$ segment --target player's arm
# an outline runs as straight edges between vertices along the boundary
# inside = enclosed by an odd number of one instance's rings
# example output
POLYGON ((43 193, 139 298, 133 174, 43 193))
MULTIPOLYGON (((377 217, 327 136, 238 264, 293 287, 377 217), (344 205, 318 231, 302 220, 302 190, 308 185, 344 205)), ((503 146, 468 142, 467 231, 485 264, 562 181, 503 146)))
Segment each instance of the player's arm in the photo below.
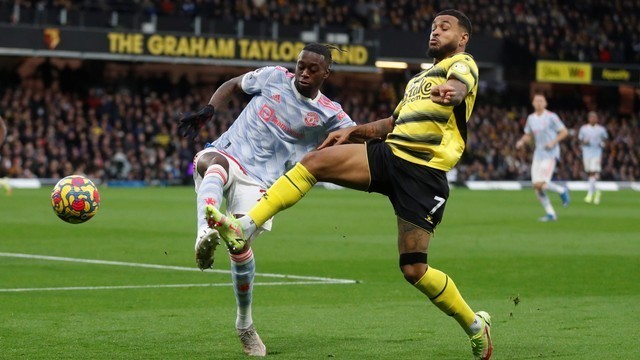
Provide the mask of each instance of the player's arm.
POLYGON ((559 142, 567 138, 568 136, 568 132, 567 128, 562 128, 562 129, 558 131, 556 138, 547 144, 546 145, 547 149, 550 149, 557 145, 559 142))
POLYGON ((223 83, 214 93, 209 101, 208 106, 212 106, 214 108, 219 108, 225 105, 237 94, 243 94, 244 92, 242 85, 244 74, 233 78, 223 83))
POLYGON ((202 126, 212 119, 216 109, 227 104, 236 94, 243 93, 242 82, 244 75, 240 75, 225 82, 214 92, 208 104, 197 112, 180 118, 178 127, 180 135, 195 138, 202 126))
POLYGON ((319 149, 335 145, 346 143, 363 143, 368 140, 376 138, 382 138, 392 131, 395 123, 394 117, 390 115, 390 117, 365 124, 352 127, 343 128, 330 133, 327 138, 318 148, 319 149))
POLYGON ((468 93, 468 89, 466 84, 455 78, 449 78, 445 84, 438 85, 431 87, 431 100, 435 103, 447 106, 456 106, 462 103, 468 93))
POLYGON ((517 141, 516 146, 517 149, 521 148, 526 144, 530 143, 532 139, 531 135, 527 133, 526 133, 517 141))

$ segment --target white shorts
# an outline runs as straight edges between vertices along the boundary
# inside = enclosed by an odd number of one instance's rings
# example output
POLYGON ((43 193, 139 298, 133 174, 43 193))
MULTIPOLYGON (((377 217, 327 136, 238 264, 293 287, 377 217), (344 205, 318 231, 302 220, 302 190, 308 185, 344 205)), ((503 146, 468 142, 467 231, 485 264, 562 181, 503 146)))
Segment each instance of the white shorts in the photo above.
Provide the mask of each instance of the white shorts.
POLYGON ((534 158, 531 169, 531 179, 532 183, 547 183, 551 181, 555 168, 556 162, 556 158, 542 159, 539 160, 534 158))
POLYGON ((600 173, 601 171, 601 157, 593 157, 589 158, 583 158, 583 163, 585 172, 590 173, 600 173))
MULTIPOLYGON (((260 184, 248 175, 236 159, 227 154, 212 147, 209 147, 197 153, 194 158, 194 166, 202 154, 209 153, 216 153, 222 155, 228 160, 229 166, 228 179, 223 190, 223 195, 227 202, 226 211, 226 215, 246 215, 261 198, 266 191, 260 184)), ((271 230, 273 217, 262 225, 252 236, 253 239, 262 232, 271 230)), ((194 167, 194 174, 193 173, 196 193, 203 179, 194 167)))

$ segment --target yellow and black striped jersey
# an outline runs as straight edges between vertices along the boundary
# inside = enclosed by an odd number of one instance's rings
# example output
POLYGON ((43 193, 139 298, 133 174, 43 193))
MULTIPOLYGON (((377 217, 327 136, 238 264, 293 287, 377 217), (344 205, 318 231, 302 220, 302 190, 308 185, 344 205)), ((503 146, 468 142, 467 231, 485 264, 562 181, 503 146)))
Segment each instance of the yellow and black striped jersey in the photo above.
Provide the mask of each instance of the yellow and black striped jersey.
POLYGON ((459 160, 464 150, 466 142, 467 122, 471 114, 475 101, 478 84, 478 68, 472 56, 463 52, 442 60, 430 69, 423 71, 410 80, 406 87, 404 97, 395 110, 393 114, 395 125, 392 132, 388 134, 386 141, 395 155, 408 161, 446 171, 450 170, 459 160), (431 101, 430 95, 432 86, 444 84, 453 77, 467 85, 467 94, 463 102, 456 106, 446 106, 437 104, 431 101))

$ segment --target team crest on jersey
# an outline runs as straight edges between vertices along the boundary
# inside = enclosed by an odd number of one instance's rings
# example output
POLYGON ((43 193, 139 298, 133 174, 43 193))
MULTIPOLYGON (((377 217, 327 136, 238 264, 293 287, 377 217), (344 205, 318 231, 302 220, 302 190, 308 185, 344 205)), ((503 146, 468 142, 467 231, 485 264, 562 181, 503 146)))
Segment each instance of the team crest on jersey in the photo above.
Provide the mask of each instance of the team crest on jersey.
POLYGON ((470 71, 469 67, 466 65, 462 63, 459 62, 453 65, 453 70, 464 75, 468 74, 470 71))
POLYGON ((281 98, 280 94, 275 94, 271 96, 271 99, 275 100, 278 104, 279 103, 281 102, 281 98))
POLYGON ((309 126, 317 126, 319 122, 319 116, 317 113, 313 112, 308 112, 304 119, 306 125, 309 126))

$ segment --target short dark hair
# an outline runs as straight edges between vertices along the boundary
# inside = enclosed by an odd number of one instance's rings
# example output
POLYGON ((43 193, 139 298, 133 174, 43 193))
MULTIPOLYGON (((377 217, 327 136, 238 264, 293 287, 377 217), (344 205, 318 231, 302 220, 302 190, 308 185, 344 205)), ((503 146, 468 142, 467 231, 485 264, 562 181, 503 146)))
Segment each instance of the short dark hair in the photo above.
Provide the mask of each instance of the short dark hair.
POLYGON ((342 50, 336 46, 327 44, 313 43, 308 43, 303 49, 303 51, 310 51, 323 56, 328 64, 330 68, 333 63, 332 56, 332 50, 337 50, 342 52, 342 50))
POLYGON ((464 28, 468 33, 470 38, 472 34, 472 26, 471 22, 467 16, 462 12, 454 9, 448 9, 440 12, 435 17, 443 15, 449 15, 455 17, 458 21, 460 26, 464 28))

